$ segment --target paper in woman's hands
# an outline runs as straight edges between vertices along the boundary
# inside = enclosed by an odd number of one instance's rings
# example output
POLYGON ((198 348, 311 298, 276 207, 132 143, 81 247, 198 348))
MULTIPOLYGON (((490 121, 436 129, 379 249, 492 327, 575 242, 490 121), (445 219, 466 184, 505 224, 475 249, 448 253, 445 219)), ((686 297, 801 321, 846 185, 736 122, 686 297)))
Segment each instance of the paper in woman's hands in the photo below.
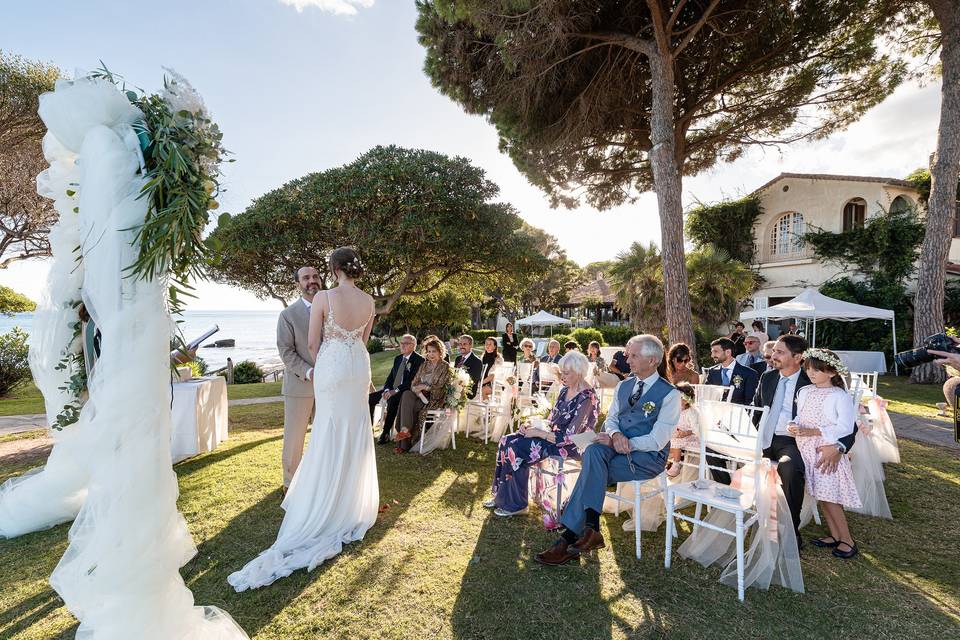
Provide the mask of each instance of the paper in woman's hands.
POLYGON ((422 392, 418 391, 416 394, 419 400, 425 404, 429 404, 427 399, 423 394, 422 392))
POLYGON ((591 430, 589 430, 569 437, 570 441, 576 446, 578 450, 582 452, 590 445, 597 440, 597 433, 591 430))

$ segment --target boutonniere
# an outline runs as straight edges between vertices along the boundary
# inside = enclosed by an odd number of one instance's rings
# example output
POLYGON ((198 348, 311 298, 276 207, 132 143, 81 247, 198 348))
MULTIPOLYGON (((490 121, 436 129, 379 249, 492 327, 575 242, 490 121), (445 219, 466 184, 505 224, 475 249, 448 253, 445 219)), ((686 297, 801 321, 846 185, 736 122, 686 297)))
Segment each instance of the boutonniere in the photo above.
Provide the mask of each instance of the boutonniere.
POLYGON ((408 373, 411 369, 411 363, 408 361, 405 368, 408 373))
POLYGON ((644 413, 644 416, 647 417, 656 409, 656 405, 651 401, 647 401, 641 407, 644 413))
POLYGON ((735 388, 739 389, 743 381, 743 380, 742 376, 738 375, 737 375, 733 377, 732 381, 735 388))

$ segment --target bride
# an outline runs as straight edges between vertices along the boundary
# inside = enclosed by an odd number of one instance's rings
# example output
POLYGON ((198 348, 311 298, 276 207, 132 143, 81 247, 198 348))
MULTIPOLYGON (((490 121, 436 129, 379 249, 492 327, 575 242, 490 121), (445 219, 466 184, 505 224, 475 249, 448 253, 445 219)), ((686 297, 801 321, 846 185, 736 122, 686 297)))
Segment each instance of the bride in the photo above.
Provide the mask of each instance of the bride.
POLYGON ((314 371, 315 415, 309 445, 282 504, 285 513, 276 542, 239 571, 229 575, 228 582, 239 592, 268 585, 300 568, 310 570, 340 552, 344 543, 361 540, 377 518, 379 491, 367 396, 370 383, 370 364, 366 346, 374 321, 374 303, 372 297, 359 289, 353 282, 363 275, 363 266, 355 250, 341 246, 330 255, 329 267, 338 284, 334 289, 317 294, 312 304, 308 338, 310 352, 316 354, 314 371))

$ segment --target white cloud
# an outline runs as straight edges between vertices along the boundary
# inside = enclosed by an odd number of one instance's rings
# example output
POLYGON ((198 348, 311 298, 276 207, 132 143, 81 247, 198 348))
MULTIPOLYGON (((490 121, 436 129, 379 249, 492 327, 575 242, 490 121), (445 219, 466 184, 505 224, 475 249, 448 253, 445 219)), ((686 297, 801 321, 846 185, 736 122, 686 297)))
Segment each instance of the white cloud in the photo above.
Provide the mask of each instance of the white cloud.
POLYGON ((298 12, 302 12, 306 7, 315 7, 320 10, 338 15, 355 15, 357 12, 357 7, 364 8, 371 8, 374 4, 375 0, 280 0, 281 4, 294 7, 298 12))

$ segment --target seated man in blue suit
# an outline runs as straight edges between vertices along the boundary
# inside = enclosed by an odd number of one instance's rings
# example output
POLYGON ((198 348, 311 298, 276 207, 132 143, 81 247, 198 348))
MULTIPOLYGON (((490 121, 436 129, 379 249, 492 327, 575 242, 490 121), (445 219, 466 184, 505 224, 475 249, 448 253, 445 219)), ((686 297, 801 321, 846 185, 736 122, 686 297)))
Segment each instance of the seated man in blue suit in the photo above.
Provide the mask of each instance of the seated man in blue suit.
MULTIPOLYGON (((728 338, 724 337, 713 341, 711 345, 711 355, 716 365, 707 370, 706 384, 732 387, 732 402, 744 405, 752 404, 754 396, 760 377, 757 371, 750 367, 740 364, 733 355, 734 343, 728 338)), ((711 468, 711 475, 714 480, 723 484, 730 484, 731 479, 729 473, 718 469, 711 468)), ((723 459, 712 456, 708 456, 707 460, 711 467, 725 467, 723 459)))
POLYGON ((712 341, 711 346, 711 356, 716 364, 707 370, 706 384, 733 387, 733 394, 731 401, 738 404, 747 405, 752 403, 759 380, 759 374, 754 370, 737 362, 733 355, 734 347, 733 341, 725 337, 712 341))
POLYGON ((565 530, 551 548, 534 556, 537 561, 546 565, 560 565, 577 558, 582 553, 606 546, 598 524, 607 487, 612 483, 655 478, 664 471, 669 450, 671 434, 679 421, 680 409, 680 394, 676 388, 658 374, 658 367, 663 360, 664 350, 661 341, 651 334, 631 337, 625 348, 631 375, 618 384, 601 433, 583 452, 581 471, 561 518, 565 530))

